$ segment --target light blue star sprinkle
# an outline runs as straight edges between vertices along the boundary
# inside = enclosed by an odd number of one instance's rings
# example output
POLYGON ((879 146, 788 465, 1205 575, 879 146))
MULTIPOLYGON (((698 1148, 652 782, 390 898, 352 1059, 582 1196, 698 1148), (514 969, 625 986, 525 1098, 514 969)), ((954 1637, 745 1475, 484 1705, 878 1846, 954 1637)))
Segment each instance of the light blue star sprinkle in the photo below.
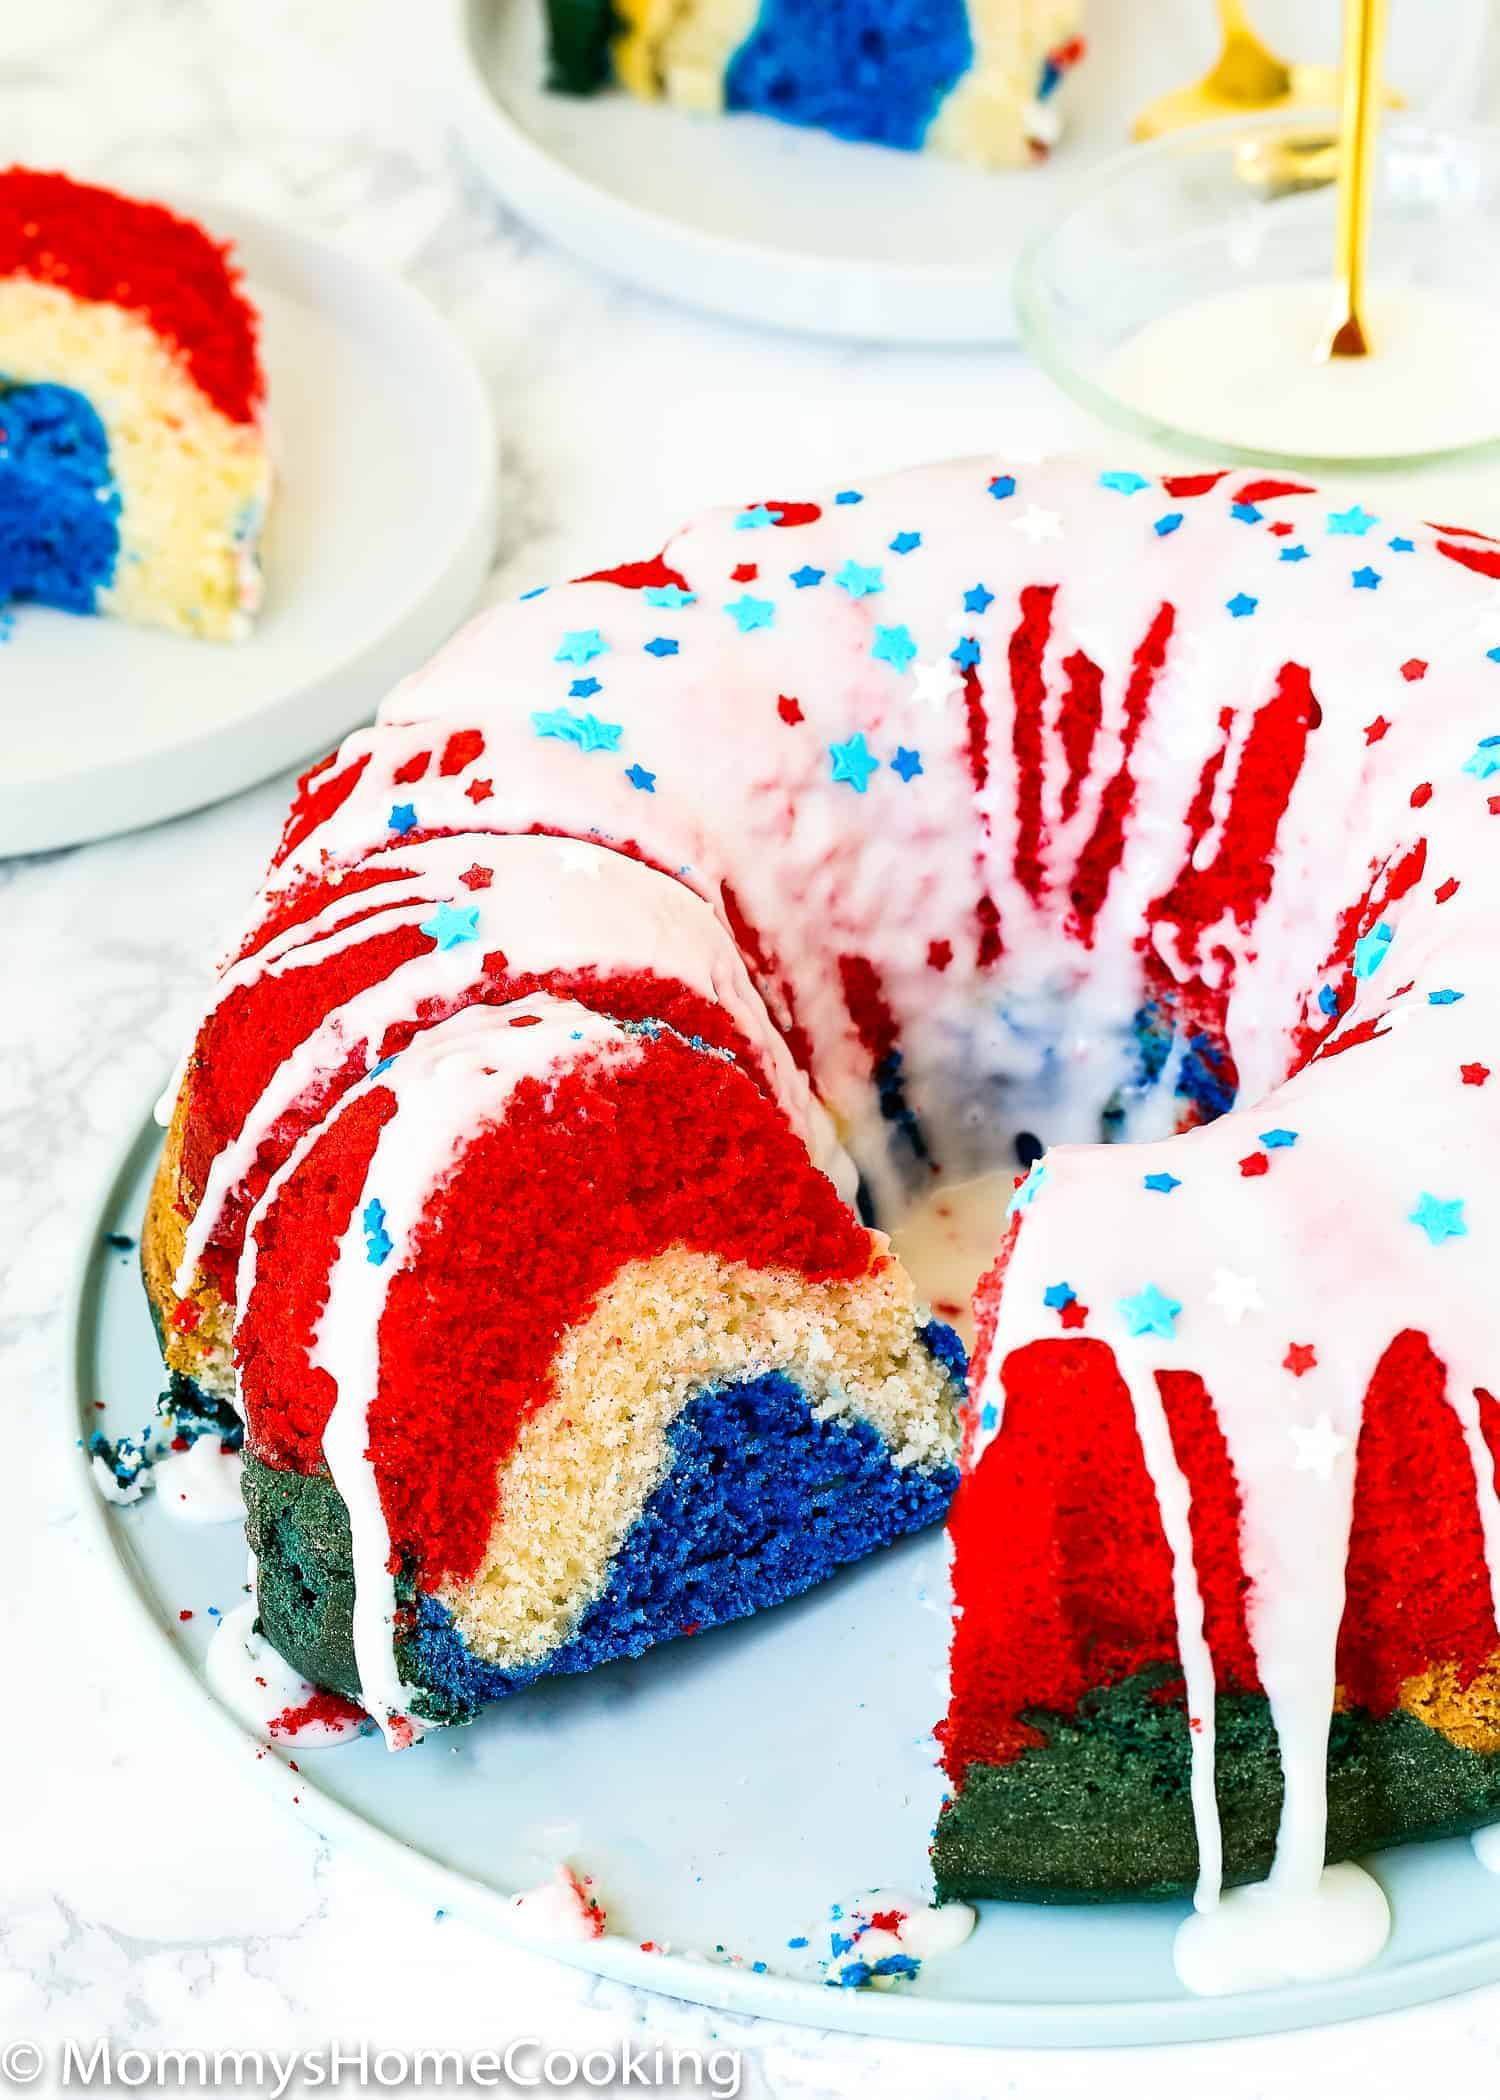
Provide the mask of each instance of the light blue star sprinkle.
POLYGON ((532 722, 538 736, 572 742, 585 752, 618 749, 623 725, 603 722, 591 713, 579 716, 565 709, 532 713, 532 722))
POLYGON ((917 655, 917 645, 908 628, 903 624, 894 626, 876 626, 870 654, 877 660, 888 662, 899 672, 904 672, 917 655))
POLYGON ((919 751, 899 746, 891 762, 892 769, 905 783, 924 772, 919 751))
POLYGON ((1365 512, 1356 502, 1350 509, 1342 512, 1331 512, 1327 514, 1327 529, 1331 535, 1364 536, 1379 521, 1376 515, 1365 512))
POLYGON ((643 645, 644 652, 659 658, 674 656, 679 653, 679 642, 674 638, 657 636, 643 645))
POLYGON ((905 555, 918 548, 922 542, 921 533, 916 531, 902 531, 897 533, 889 544, 890 551, 898 555, 905 555))
POLYGON ((1368 933, 1355 942, 1353 953, 1353 966, 1355 977, 1362 980, 1372 977, 1385 961, 1394 936, 1393 930, 1387 922, 1381 921, 1368 933))
POLYGON ((1181 1185, 1180 1179, 1167 1171, 1148 1174, 1144 1178, 1144 1185, 1147 1190, 1159 1193, 1170 1193, 1181 1185))
POLYGON ((1434 1006, 1449 1006, 1460 1002, 1466 996, 1460 991, 1448 988, 1428 992, 1428 1003, 1434 1006))
POLYGON ((756 598, 746 593, 740 599, 725 604, 722 609, 733 618, 739 631, 745 633, 761 628, 768 628, 773 625, 775 613, 774 601, 756 598))
POLYGON ((798 590, 818 586, 824 579, 825 571, 814 567, 809 564, 804 564, 798 569, 790 573, 790 579, 798 590))
POLYGON ((1464 1199, 1442 1200, 1424 1191, 1420 1195, 1414 1210, 1408 1214, 1408 1220, 1421 1228, 1432 1245, 1437 1246, 1448 1238, 1468 1236, 1468 1227, 1463 1217, 1464 1199))
POLYGON ((1076 1301, 1076 1292, 1069 1283, 1063 1281, 1045 1288, 1043 1295, 1044 1305, 1050 1309, 1059 1310, 1076 1301))
POLYGON ((1184 514, 1178 510, 1161 515, 1153 523, 1153 529, 1156 535, 1164 538, 1176 532, 1184 522, 1184 514))
POLYGON ((1015 477, 1008 474, 996 474, 989 482, 988 491, 995 500, 1005 500, 1014 495, 1017 486, 1015 477))
POLYGON ((569 688, 569 697, 578 698, 590 698, 602 691, 603 687, 598 679, 591 675, 571 681, 569 688))
POLYGON ((1168 1339, 1175 1339, 1175 1321, 1182 1309, 1181 1303, 1167 1296, 1153 1283, 1148 1283, 1139 1293, 1118 1300, 1118 1307, 1130 1335, 1134 1337, 1152 1334, 1168 1339))
POLYGON ((976 665, 981 661, 982 653, 979 643, 973 637, 967 637, 960 640, 950 653, 950 659, 962 669, 966 669, 976 665))
POLYGON ((829 747, 832 764, 832 779, 849 784, 861 795, 866 792, 870 777, 879 767, 880 761, 869 752, 863 732, 859 731, 842 744, 836 743, 829 747))
POLYGON ((852 598, 858 599, 881 592, 884 587, 881 568, 877 565, 863 565, 852 559, 847 560, 834 579, 852 598))
POLYGON ((371 1265, 381 1266, 392 1251, 393 1243, 385 1230, 386 1211, 379 1199, 371 1199, 363 1209, 362 1223, 367 1243, 367 1260, 371 1265))
POLYGON ((1131 495, 1147 488, 1150 484, 1147 478, 1130 471, 1110 470, 1099 474, 1099 485, 1106 489, 1126 495, 1131 495))
POLYGON ((1255 597, 1240 591, 1225 604, 1231 616, 1237 619, 1252 615, 1257 609, 1259 600, 1255 597))
POLYGON ((674 583, 662 586, 646 586, 642 594, 646 602, 658 608, 678 609, 696 602, 696 594, 674 583))
POLYGON ((625 776, 635 789, 654 794, 656 775, 637 763, 625 769, 625 776))
POLYGON ((993 601, 995 595, 982 584, 977 584, 963 594, 964 610, 973 614, 982 615, 993 601))
POLYGON ((1289 1129, 1278 1127, 1259 1134, 1259 1143, 1268 1151, 1289 1148, 1296 1144, 1299 1133, 1289 1129))
POLYGON ((1500 663, 1500 645, 1498 645, 1485 651, 1486 659, 1492 662, 1500 663))
POLYGON ((746 530, 773 527, 779 522, 782 512, 772 510, 762 503, 743 510, 735 517, 734 524, 736 530, 746 530))
POLYGON ((569 662, 581 665, 606 652, 608 646, 603 640, 598 629, 566 632, 554 656, 556 662, 569 662))
POLYGON ((403 836, 416 828, 417 818, 414 805, 410 803, 392 805, 388 819, 389 829, 403 836))
POLYGON ((420 923, 419 930, 433 938, 439 951, 446 951, 463 943, 478 939, 479 906, 459 908, 445 901, 438 903, 432 917, 420 923))
POLYGON ((1308 549, 1299 543, 1283 547, 1279 554, 1279 561, 1286 563, 1299 563, 1309 558, 1308 549))
POLYGON ((1407 553, 1415 551, 1415 542, 1407 537, 1398 536, 1390 539, 1388 545, 1391 551, 1399 553, 1407 553))
POLYGON ((1013 1193, 1007 1206, 1007 1217, 1014 1216, 1017 1212, 1029 1208, 1045 1183, 1047 1170, 1045 1159, 1039 1156, 1032 1164, 1025 1178, 1013 1193))
POLYGON ((1352 572, 1351 579, 1355 589, 1376 590, 1383 579, 1380 573, 1372 567, 1366 565, 1352 572))
POLYGON ((1482 739, 1475 751, 1462 767, 1463 772, 1481 780, 1487 780, 1500 769, 1500 739, 1482 739))

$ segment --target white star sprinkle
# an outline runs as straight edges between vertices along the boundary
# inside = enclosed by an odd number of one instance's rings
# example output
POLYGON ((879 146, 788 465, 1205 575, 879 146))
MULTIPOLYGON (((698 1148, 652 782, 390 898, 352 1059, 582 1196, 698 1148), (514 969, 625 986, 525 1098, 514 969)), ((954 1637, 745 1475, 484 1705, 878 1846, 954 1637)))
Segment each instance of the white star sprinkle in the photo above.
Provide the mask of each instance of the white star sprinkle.
POLYGON ((1207 1302, 1222 1312, 1227 1323, 1236 1327, 1247 1313, 1254 1314, 1263 1310, 1263 1302, 1258 1285, 1254 1279, 1223 1268, 1216 1268, 1212 1286, 1207 1295, 1207 1302))
POLYGON ((1063 534, 1063 520, 1058 513, 1032 504, 1010 522, 1013 528, 1024 535, 1033 544, 1060 539, 1063 534))
POLYGON ((1298 1424, 1291 1425, 1290 1431, 1296 1453, 1294 1461, 1294 1470, 1311 1472, 1324 1481, 1331 1479, 1335 1463, 1349 1448, 1349 1439, 1334 1428, 1330 1417, 1325 1410, 1310 1427, 1298 1424))
POLYGON ((915 665, 912 698, 919 704, 940 710, 963 689, 963 679, 956 666, 949 660, 942 660, 935 663, 915 665))

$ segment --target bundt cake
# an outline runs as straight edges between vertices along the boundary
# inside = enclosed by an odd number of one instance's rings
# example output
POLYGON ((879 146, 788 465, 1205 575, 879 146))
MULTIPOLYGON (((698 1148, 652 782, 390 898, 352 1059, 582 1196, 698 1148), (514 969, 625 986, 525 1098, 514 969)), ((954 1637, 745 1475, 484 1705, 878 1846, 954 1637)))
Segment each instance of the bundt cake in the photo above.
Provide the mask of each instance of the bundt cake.
POLYGON ((99 612, 208 639, 246 633, 260 598, 259 541, 271 488, 257 319, 227 253, 197 225, 163 208, 53 174, 14 167, 0 172, 0 605, 24 599, 78 613, 99 612))
POLYGON ((936 1863, 941 1892, 1070 1899, 1218 1889, 1271 1871, 1275 1890, 1315 1894, 1324 1859, 1500 1816, 1500 1520, 1486 1323, 1496 994, 1485 959, 1500 768, 1500 545, 1454 528, 1403 526, 1264 475, 1169 476, 990 460, 920 470, 812 500, 765 499, 689 526, 659 554, 496 609, 475 622, 302 783, 272 869, 179 1079, 145 1255, 180 1408, 242 1406, 263 1627, 306 1677, 363 1698, 389 1728, 463 1712, 543 1669, 575 1668, 769 1603, 943 1509, 959 1348, 920 1304, 881 1235, 936 1186, 993 1174, 998 1194, 953 1529, 957 1615, 936 1863))
POLYGON ((550 86, 584 95, 614 80, 634 94, 699 112, 750 111, 846 138, 911 150, 931 150, 985 168, 1043 160, 1062 134, 1059 88, 1083 55, 1078 0, 671 0, 547 0, 550 86))

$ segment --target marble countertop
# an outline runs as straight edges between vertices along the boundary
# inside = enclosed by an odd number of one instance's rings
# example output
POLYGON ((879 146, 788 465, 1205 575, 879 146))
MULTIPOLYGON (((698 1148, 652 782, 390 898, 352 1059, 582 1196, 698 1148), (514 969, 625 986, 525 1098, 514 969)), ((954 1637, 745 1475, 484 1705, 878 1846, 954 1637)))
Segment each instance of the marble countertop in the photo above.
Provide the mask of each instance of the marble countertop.
MULTIPOLYGON (((204 992, 206 966, 265 859, 289 786, 284 778, 151 832, 0 867, 4 1055, 0 1060, 0 1370, 15 1478, 0 1536, 10 1714, 0 1740, 0 2042, 102 2038, 146 2046, 291 2048, 335 2038, 397 2048, 489 2045, 521 2032, 575 2047, 633 2037, 743 2047, 745 2092, 792 2100, 839 2094, 972 2096, 1165 2092, 1406 2094, 1436 2076, 1451 2093, 1493 2090, 1500 2073, 1500 1988, 1340 2030, 1182 2049, 1034 2055, 877 2044, 731 2019, 590 1980, 448 1919, 326 1846, 183 1737, 118 1642, 78 1525, 78 1475, 66 1466, 56 1427, 63 1379, 60 1301, 95 1185, 169 1067, 204 992)), ((495 594, 649 543, 701 503, 993 445, 1062 446, 1087 441, 1075 413, 1017 353, 880 351, 781 338, 697 317, 596 277, 536 239, 456 163, 411 43, 421 9, 387 0, 51 0, 42 10, 5 9, 0 99, 3 154, 141 188, 217 194, 312 227, 407 275, 447 312, 478 358, 500 415, 503 490, 495 594)))

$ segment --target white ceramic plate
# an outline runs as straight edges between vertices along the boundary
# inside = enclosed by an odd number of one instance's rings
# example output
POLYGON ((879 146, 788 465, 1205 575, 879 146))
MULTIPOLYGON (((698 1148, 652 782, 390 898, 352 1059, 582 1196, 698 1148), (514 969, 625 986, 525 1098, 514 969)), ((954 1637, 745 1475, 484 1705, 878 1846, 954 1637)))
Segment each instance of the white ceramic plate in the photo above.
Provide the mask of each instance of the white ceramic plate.
MULTIPOLYGON (((1068 90, 1069 137, 1046 167, 987 173, 872 146, 853 145, 754 116, 707 120, 612 93, 583 100, 545 93, 542 0, 444 0, 432 13, 446 96, 465 149, 503 197, 544 231, 601 268, 677 299, 750 322, 842 337, 910 343, 992 344, 1016 337, 1010 278, 1023 247, 1065 186, 1127 143, 1130 116, 1156 93, 1185 84, 1212 56, 1212 10, 1197 0, 1088 0, 1089 58, 1068 90)), ((1436 25, 1428 9, 1393 10, 1391 72, 1414 106, 1459 116, 1484 94, 1485 0, 1448 0, 1436 25)), ((1258 0, 1256 21, 1300 59, 1327 59, 1337 49, 1338 0, 1258 0)))
MULTIPOLYGON (((889 1993, 830 1989, 786 1942, 825 1919, 830 1903, 878 1884, 926 1887, 926 1841, 940 1795, 927 1732, 938 1709, 947 1628, 943 1542, 928 1534, 760 1618, 573 1680, 540 1685, 460 1729, 394 1758, 373 1738, 330 1749, 254 1754, 238 1722, 216 1708, 226 1787, 236 1766, 260 1774, 328 1840, 356 1845, 444 1907, 521 1938, 507 1895, 542 1881, 561 1856, 592 1875, 612 1928, 605 1938, 552 1950, 580 1967, 724 2009, 884 2036, 981 2044, 1144 2043, 1265 2032, 1385 2011, 1500 1978, 1500 1886, 1461 1840, 1383 1854, 1372 1867, 1391 1898, 1396 1932, 1380 1964, 1347 1980, 1229 1999, 1191 1999, 1175 1985, 1170 1948, 1182 1905, 1080 1908, 985 1904, 976 1934, 958 1952, 928 1962, 914 1985, 889 1993)), ((62 1413, 67 1435, 138 1430, 149 1417, 161 1370, 134 1255, 106 1247, 105 1232, 137 1233, 160 1134, 151 1126, 131 1144, 95 1211, 73 1291, 74 1396, 62 1413)), ((154 1506, 107 1508, 85 1481, 88 1516, 134 1614, 129 1665, 154 1652, 200 1709, 213 1703, 202 1672, 210 1608, 240 1603, 245 1551, 237 1525, 179 1525, 154 1506)))
POLYGON ((63 846, 152 823, 235 792, 287 765, 325 750, 372 711, 388 686, 431 654, 473 606, 491 560, 497 449, 487 397, 466 353, 421 296, 331 246, 225 206, 183 206, 236 244, 261 315, 279 474, 265 545, 266 603, 253 634, 242 644, 208 643, 28 606, 15 607, 9 638, 0 643, 0 854, 63 846))

